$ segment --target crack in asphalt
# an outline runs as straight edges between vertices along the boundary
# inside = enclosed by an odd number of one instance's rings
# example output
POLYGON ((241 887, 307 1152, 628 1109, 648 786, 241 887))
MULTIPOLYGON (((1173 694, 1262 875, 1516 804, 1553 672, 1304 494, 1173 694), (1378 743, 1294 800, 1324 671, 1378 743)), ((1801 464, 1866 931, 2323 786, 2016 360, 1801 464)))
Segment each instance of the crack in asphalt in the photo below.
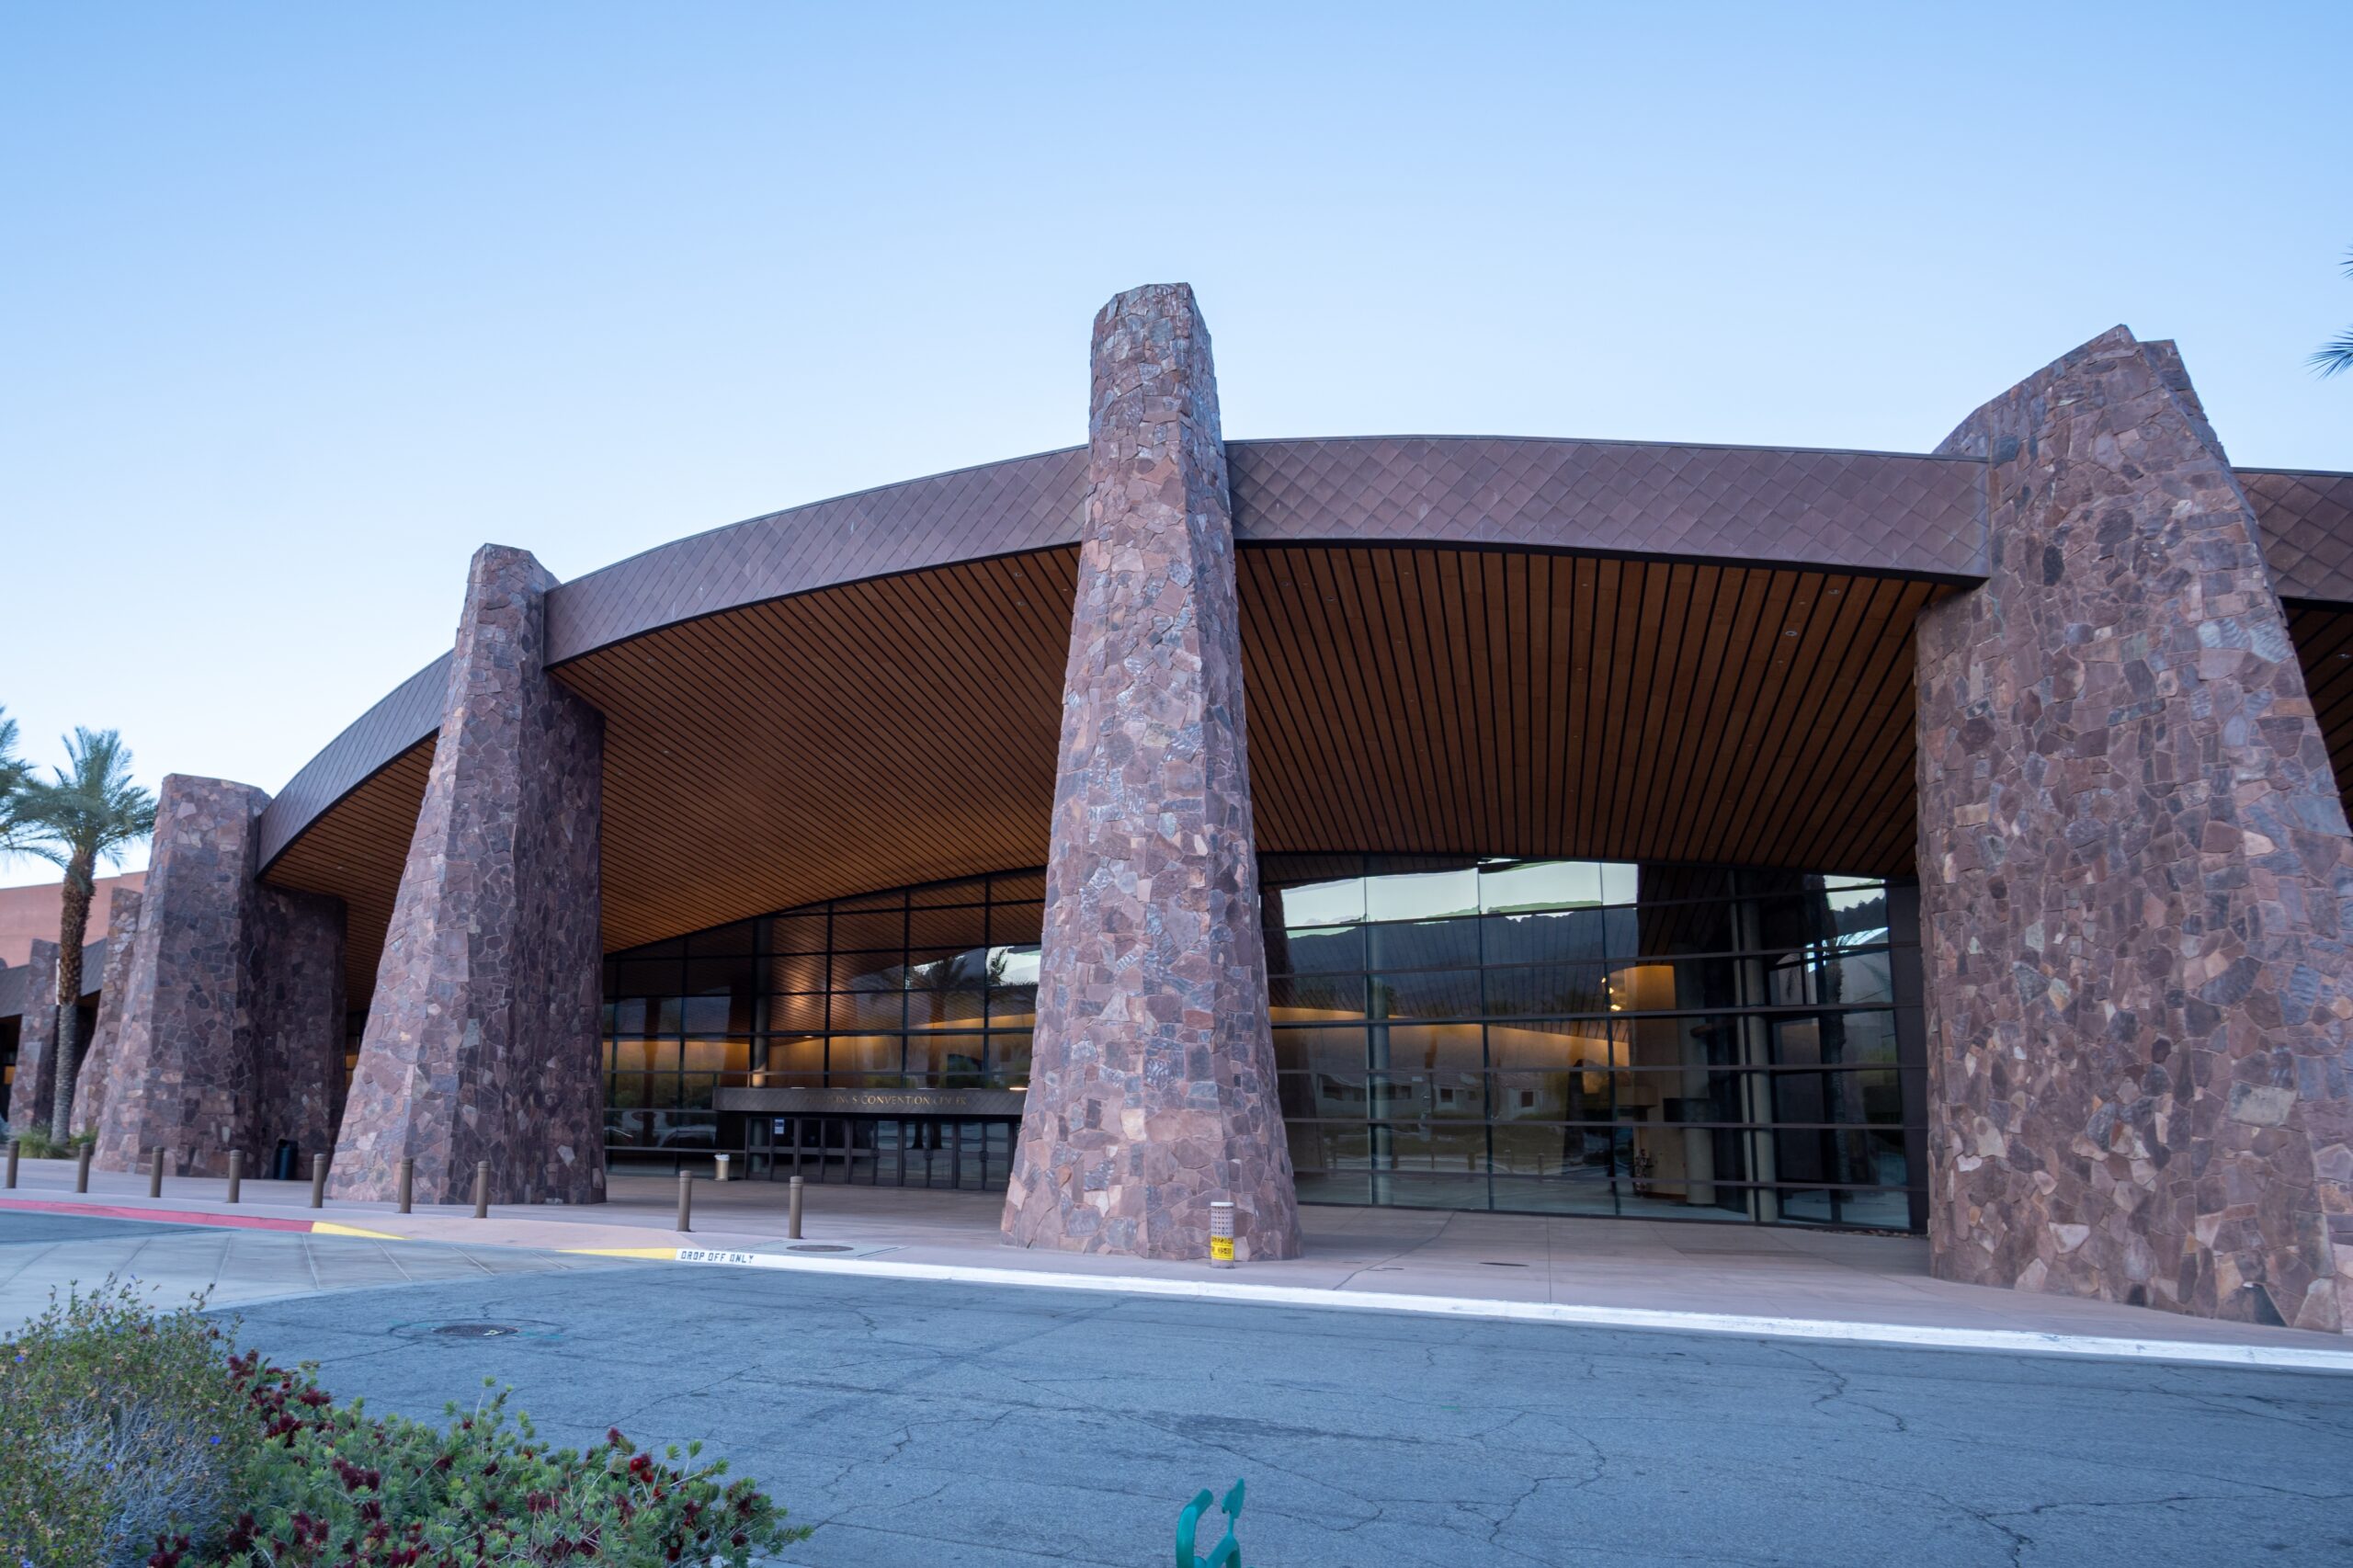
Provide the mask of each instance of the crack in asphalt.
MULTIPOLYGON (((1084 1564, 1161 1561, 1182 1497, 1232 1465, 1254 1492, 1242 1533, 1256 1561, 1508 1568, 1564 1562, 1699 1562, 1804 1568, 1897 1555, 1919 1562, 2147 1562, 2145 1545, 2119 1531, 2113 1555, 2078 1551, 2068 1519, 2157 1519, 2182 1557, 2229 1557, 2253 1508, 2314 1561, 2347 1502, 2353 1379, 1894 1351, 1413 1320, 1297 1322, 1217 1305, 1108 1296, 1085 1307, 1017 1291, 828 1279, 818 1285, 616 1268, 570 1277, 509 1276, 474 1296, 483 1316, 515 1313, 573 1324, 562 1357, 517 1340, 484 1351, 484 1362, 559 1408, 549 1432, 604 1428, 605 1358, 630 1356, 644 1371, 622 1422, 711 1433, 820 1535, 788 1555, 830 1567, 926 1555, 1084 1564)), ((398 1340, 326 1356, 354 1393, 371 1381, 421 1389, 449 1359, 398 1340)), ((347 1343, 374 1296, 352 1292, 260 1314, 286 1339, 327 1333, 347 1343)), ((439 1303, 403 1287, 400 1315, 439 1303)))

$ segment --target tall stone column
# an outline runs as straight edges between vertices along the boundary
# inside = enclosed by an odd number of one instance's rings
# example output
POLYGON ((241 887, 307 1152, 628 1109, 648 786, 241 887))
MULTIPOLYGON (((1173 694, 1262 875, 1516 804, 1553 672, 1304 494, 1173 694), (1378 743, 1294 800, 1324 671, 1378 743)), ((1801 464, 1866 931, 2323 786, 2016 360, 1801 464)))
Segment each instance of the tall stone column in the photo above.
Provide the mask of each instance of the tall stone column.
POLYGON ((225 1175, 230 1151, 244 1150, 249 1171, 260 1172, 280 1140, 292 1139, 305 1155, 325 1149, 325 1126, 308 1108, 324 1104, 335 1085, 344 1024, 340 993, 344 914, 339 901, 267 888, 256 881, 256 824, 269 796, 256 788, 223 780, 173 775, 163 780, 149 869, 124 970, 112 1029, 104 1031, 106 1086, 100 1097, 95 1161, 101 1168, 127 1172, 155 1146, 181 1152, 181 1169, 191 1174, 225 1175))
POLYGON ((94 1131, 101 1124, 121 1026, 124 998, 137 939, 142 893, 119 886, 111 892, 97 1016, 89 1044, 81 1062, 74 1101, 77 1126, 94 1131))
POLYGON ((344 904, 336 897, 256 885, 249 913, 247 996, 242 1017, 251 1055, 254 1085, 273 1148, 278 1138, 291 1139, 303 1153, 332 1150, 345 1055, 347 1013, 344 904))
POLYGON ((55 1080, 57 1033, 56 993, 60 958, 58 944, 36 938, 29 947, 15 1075, 10 1090, 9 1132, 20 1138, 36 1130, 50 1131, 55 1080))
POLYGON ((473 557, 437 748, 401 882, 342 1126, 331 1184, 339 1196, 381 1199, 394 1195, 399 1160, 414 1158, 418 1200, 452 1203, 471 1197, 477 1161, 490 1162, 492 1199, 502 1203, 603 1199, 599 858, 602 716, 545 674, 544 597, 556 582, 527 551, 486 545, 473 557))
POLYGON ((1031 1077, 1003 1218, 1004 1237, 1014 1244, 1173 1258, 1206 1257, 1212 1200, 1234 1202, 1238 1256, 1285 1258, 1300 1251, 1295 1191, 1276 1093, 1247 763, 1232 521, 1209 335, 1188 286, 1164 284, 1119 295, 1096 318, 1093 339, 1090 479, 1063 704, 1031 1077))
POLYGON ((1929 1070, 1932 1267, 1940 1278, 2109 1299, 2201 1315, 2344 1331, 2353 1314, 2353 1087, 2347 1079, 2353 842, 2250 509, 2169 344, 2143 344, 2118 327, 1980 409, 1940 449, 1988 461, 1990 580, 1923 615, 1918 629, 1920 867, 1929 1070))

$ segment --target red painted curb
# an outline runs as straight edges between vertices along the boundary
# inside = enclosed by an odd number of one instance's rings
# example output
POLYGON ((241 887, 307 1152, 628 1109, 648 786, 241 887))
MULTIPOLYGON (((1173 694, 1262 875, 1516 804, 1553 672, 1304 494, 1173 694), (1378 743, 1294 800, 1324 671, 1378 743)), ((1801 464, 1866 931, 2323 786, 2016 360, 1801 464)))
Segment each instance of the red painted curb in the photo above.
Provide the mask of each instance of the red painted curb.
POLYGON ((0 1199, 0 1210, 34 1211, 222 1228, 240 1228, 285 1232, 310 1233, 314 1221, 260 1216, 235 1216, 197 1211, 139 1209, 114 1205, 44 1201, 33 1199, 0 1199))

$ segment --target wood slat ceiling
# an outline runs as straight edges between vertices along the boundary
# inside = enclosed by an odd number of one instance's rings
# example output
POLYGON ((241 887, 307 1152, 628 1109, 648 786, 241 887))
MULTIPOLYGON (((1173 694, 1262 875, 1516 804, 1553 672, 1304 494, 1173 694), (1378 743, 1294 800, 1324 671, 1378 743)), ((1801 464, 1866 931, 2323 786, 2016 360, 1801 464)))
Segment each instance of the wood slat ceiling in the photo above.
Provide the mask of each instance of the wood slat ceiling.
POLYGON ((1949 588, 1925 582, 1784 570, 1495 551, 1307 548, 1243 551, 1241 582, 1256 821, 1264 850, 1346 849, 1724 861, 1861 873, 1907 872, 1913 858, 1912 619, 1949 588))
MULTIPOLYGON (((1901 578, 1492 550, 1246 545, 1237 554, 1258 841, 1266 851, 1385 850, 1722 860, 1860 872, 1908 870, 1913 838, 1912 618, 1949 587, 1901 578)), ((606 713, 605 942, 615 949, 813 899, 1044 861, 1076 550, 1064 547, 842 585, 672 626, 571 661, 558 674, 606 713)), ((432 750, 428 741, 368 782, 314 824, 270 869, 270 881, 347 898, 354 995, 369 988, 432 750)))
POLYGON ((2290 632, 2300 659, 2339 790, 2349 814, 2353 814, 2353 791, 2347 789, 2347 781, 2353 778, 2353 611, 2291 604, 2290 608, 2290 632))
POLYGON ((722 613, 603 649, 562 666, 559 675, 607 714, 604 881, 606 944, 614 949, 815 899, 1043 862, 1077 551, 1064 548, 862 582, 722 613))
POLYGON ((356 788, 310 825, 269 868, 265 880, 275 885, 337 895, 346 902, 347 986, 348 1006, 366 1006, 394 905, 399 882, 436 748, 432 738, 415 744, 356 788))

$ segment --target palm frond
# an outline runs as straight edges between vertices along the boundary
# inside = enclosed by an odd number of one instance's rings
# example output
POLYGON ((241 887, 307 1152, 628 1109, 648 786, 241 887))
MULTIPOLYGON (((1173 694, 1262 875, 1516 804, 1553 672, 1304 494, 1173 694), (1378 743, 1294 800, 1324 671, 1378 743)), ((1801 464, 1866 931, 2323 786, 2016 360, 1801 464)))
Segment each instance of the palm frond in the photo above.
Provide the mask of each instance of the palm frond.
POLYGON ((29 781, 17 792, 18 812, 27 841, 17 846, 85 877, 100 860, 119 862, 125 848, 153 833, 155 818, 155 798, 132 779, 132 755, 117 732, 79 729, 65 741, 69 767, 55 769, 53 781, 29 781))
POLYGON ((0 858, 19 848, 23 824, 20 820, 22 790, 32 776, 32 767, 17 754, 18 723, 0 707, 0 858))
MULTIPOLYGON (((2353 328, 2349 328, 2308 356, 2307 363, 2316 375, 2325 378, 2334 376, 2353 368, 2353 328)), ((2348 250, 2341 264, 2345 276, 2353 279, 2353 250, 2348 250)))
POLYGON ((2349 328, 2309 356, 2308 363, 2315 373, 2323 377, 2329 377, 2353 368, 2353 328, 2349 328))

